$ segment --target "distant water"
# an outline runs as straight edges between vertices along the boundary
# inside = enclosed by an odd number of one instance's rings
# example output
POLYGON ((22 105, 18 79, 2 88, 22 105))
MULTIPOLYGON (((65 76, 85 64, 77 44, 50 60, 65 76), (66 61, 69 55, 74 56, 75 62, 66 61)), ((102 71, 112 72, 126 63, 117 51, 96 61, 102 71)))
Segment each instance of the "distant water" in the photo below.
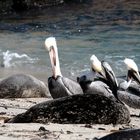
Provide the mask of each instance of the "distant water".
POLYGON ((48 53, 45 49, 44 44, 45 38, 51 36, 55 36, 57 40, 61 68, 63 75, 73 78, 89 71, 90 69, 90 64, 89 59, 92 54, 94 54, 101 60, 105 60, 109 62, 113 69, 116 75, 124 75, 127 71, 123 61, 125 57, 134 59, 140 70, 140 26, 137 21, 132 18, 136 13, 130 15, 125 11, 122 15, 121 11, 107 11, 107 15, 101 12, 87 11, 83 8, 76 12, 75 13, 76 9, 58 9, 52 9, 44 10, 38 14, 34 13, 33 15, 29 14, 16 15, 8 17, 1 19, 0 24, 0 78, 17 73, 24 73, 31 74, 42 80, 47 81, 47 79, 51 74, 51 66, 49 57, 48 53))

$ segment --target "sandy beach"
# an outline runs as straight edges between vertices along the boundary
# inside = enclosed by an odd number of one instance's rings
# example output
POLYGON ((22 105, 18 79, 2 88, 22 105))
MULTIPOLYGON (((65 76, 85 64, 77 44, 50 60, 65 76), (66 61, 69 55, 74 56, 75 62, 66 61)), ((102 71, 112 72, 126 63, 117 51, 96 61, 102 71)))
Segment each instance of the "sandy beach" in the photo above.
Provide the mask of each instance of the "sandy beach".
MULTIPOLYGON (((31 74, 45 81, 51 74, 50 59, 44 48, 44 42, 45 38, 51 35, 56 36, 58 40, 58 44, 59 48, 61 65, 63 74, 67 77, 71 77, 75 78, 76 76, 81 74, 89 69, 89 57, 94 53, 101 59, 105 60, 110 63, 116 73, 121 75, 126 74, 126 69, 122 63, 123 58, 127 57, 134 58, 139 67, 140 65, 139 61, 140 57, 139 48, 140 40, 139 29, 140 17, 140 0, 133 0, 135 1, 128 0, 115 1, 109 0, 110 1, 97 0, 99 1, 94 1, 89 5, 74 4, 70 6, 66 4, 56 7, 51 7, 51 8, 29 11, 22 14, 14 13, 16 12, 10 14, 11 8, 9 10, 10 5, 1 7, 2 12, 0 26, 0 40, 1 44, 0 53, 1 60, 0 77, 7 77, 7 75, 11 75, 19 72, 31 74)), ((46 98, 15 98, 11 99, 0 99, 0 140, 68 140, 96 140, 106 135, 123 129, 134 128, 140 128, 140 110, 128 107, 131 115, 131 120, 129 124, 116 125, 110 124, 111 125, 97 124, 63 124, 49 123, 45 124, 35 123, 20 123, 16 124, 12 123, 3 123, 7 120, 19 114, 24 112, 32 106, 47 100, 50 100, 46 98)))
POLYGON ((140 125, 139 110, 130 108, 129 109, 131 113, 131 122, 128 124, 119 125, 115 125, 115 126, 111 124, 110 125, 96 124, 91 125, 89 124, 56 124, 52 123, 44 124, 34 123, 14 124, 9 123, 4 123, 4 120, 11 118, 16 115, 20 113, 24 112, 30 107, 38 103, 48 100, 49 99, 43 98, 23 98, 21 99, 0 99, 0 139, 7 140, 38 140, 49 139, 70 140, 90 140, 96 138, 101 138, 101 137, 111 133, 122 129, 133 128, 139 128, 140 125))

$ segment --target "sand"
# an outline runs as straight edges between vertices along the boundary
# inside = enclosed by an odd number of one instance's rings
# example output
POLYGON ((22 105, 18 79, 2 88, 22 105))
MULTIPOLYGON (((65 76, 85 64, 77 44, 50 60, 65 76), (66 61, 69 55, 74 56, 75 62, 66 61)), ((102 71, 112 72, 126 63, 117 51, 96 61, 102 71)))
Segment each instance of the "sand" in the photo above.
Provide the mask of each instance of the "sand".
POLYGON ((52 140, 56 139, 61 140, 90 140, 94 138, 101 138, 101 137, 111 133, 122 129, 133 128, 139 128, 140 126, 140 121, 139 114, 140 110, 136 109, 129 108, 130 111, 132 116, 131 117, 131 122, 128 124, 119 125, 115 125, 115 126, 111 124, 109 125, 101 125, 97 124, 92 125, 86 124, 57 124, 51 123, 45 124, 33 123, 13 124, 4 123, 4 120, 7 119, 11 118, 16 115, 20 113, 24 112, 30 107, 38 103, 48 100, 49 99, 43 98, 23 98, 21 99, 0 99, 0 140, 39 140, 48 139, 52 140))

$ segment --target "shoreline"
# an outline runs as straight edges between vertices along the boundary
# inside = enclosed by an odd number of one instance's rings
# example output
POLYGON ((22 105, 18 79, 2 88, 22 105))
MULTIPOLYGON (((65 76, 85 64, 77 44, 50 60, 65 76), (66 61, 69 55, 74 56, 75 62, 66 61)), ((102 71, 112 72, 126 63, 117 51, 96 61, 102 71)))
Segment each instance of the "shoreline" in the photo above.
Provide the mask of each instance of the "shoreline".
MULTIPOLYGON (((22 0, 24 1, 19 0, 14 2, 14 1, 12 2, 8 0, 7 0, 3 2, 0 2, 0 15, 6 15, 23 14, 28 13, 32 14, 32 11, 36 12, 40 12, 43 10, 51 9, 60 8, 64 9, 68 7, 72 10, 77 7, 81 9, 81 8, 86 7, 86 10, 91 11, 97 12, 101 11, 99 12, 105 11, 103 12, 110 11, 118 12, 115 14, 119 15, 124 14, 122 13, 128 12, 131 19, 132 14, 138 15, 139 17, 140 7, 139 8, 140 1, 138 0, 133 0, 135 1, 129 0, 120 0, 122 1, 115 0, 111 0, 107 1, 103 0, 71 0, 73 1, 65 0, 55 0, 51 1, 47 0, 42 0, 38 1, 34 0, 33 2, 27 0, 27 1, 22 0)), ((76 15, 76 12, 75 13, 76 15)))
POLYGON ((0 117, 0 128, 1 132, 0 135, 0 139, 7 140, 7 139, 16 140, 22 140, 24 139, 29 140, 33 140, 52 139, 59 139, 63 140, 68 139, 66 140, 77 139, 75 140, 87 139, 87 140, 95 138, 101 138, 101 137, 116 131, 131 128, 139 128, 140 124, 139 117, 139 110, 130 108, 129 109, 132 115, 130 124, 115 125, 109 124, 111 125, 97 124, 64 124, 50 123, 46 124, 36 123, 22 123, 16 124, 8 123, 4 123, 4 119, 10 118, 20 113, 24 112, 30 107, 36 104, 50 99, 46 98, 18 98, 16 99, 0 99, 0 108, 1 112, 0 117))

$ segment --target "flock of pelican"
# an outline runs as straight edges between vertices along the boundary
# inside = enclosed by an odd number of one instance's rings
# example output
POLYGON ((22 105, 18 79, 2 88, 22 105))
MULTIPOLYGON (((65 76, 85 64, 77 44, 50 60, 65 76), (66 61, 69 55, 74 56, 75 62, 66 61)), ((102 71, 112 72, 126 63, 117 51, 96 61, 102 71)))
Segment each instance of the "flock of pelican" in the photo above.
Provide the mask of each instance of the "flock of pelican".
POLYGON ((128 123, 130 120, 130 116, 128 108, 125 106, 127 105, 134 108, 140 108, 140 75, 136 63, 131 59, 125 57, 124 63, 128 70, 126 77, 116 77, 110 65, 106 61, 101 61, 94 55, 90 56, 91 70, 94 76, 89 78, 85 75, 80 76, 82 77, 77 77, 77 81, 75 81, 63 76, 61 72, 57 46, 56 40, 54 37, 50 37, 45 40, 45 49, 49 52, 50 60, 52 68, 52 76, 48 78, 48 87, 41 81, 30 75, 19 74, 11 76, 0 81, 0 98, 31 97, 47 97, 48 88, 53 100, 38 104, 32 107, 26 112, 18 115, 9 121, 10 122, 18 123, 19 122, 38 122, 40 117, 40 116, 44 116, 40 122, 47 122, 53 120, 50 122, 67 123, 103 123, 107 124, 112 123, 116 124, 119 123, 128 123), (88 111, 88 113, 85 112, 88 111))
POLYGON ((120 78, 117 79, 111 67, 107 62, 103 61, 99 61, 97 57, 93 54, 90 59, 91 65, 91 69, 95 76, 96 77, 88 79, 86 75, 80 76, 82 77, 77 77, 77 82, 74 81, 65 77, 63 77, 60 69, 60 65, 59 61, 58 52, 56 41, 54 37, 49 37, 51 38, 47 38, 45 42, 45 46, 49 53, 52 67, 52 75, 53 76, 48 79, 48 85, 50 93, 54 99, 57 98, 71 95, 80 94, 99 94, 103 95, 107 97, 111 96, 115 98, 116 98, 116 100, 123 104, 123 102, 132 107, 136 108, 140 108, 140 90, 139 92, 140 84, 140 77, 137 65, 136 64, 132 59, 126 58, 125 58, 124 62, 127 67, 128 71, 127 75, 126 80, 121 78, 121 80, 120 79, 120 78), (122 81, 119 83, 117 81, 122 81))

